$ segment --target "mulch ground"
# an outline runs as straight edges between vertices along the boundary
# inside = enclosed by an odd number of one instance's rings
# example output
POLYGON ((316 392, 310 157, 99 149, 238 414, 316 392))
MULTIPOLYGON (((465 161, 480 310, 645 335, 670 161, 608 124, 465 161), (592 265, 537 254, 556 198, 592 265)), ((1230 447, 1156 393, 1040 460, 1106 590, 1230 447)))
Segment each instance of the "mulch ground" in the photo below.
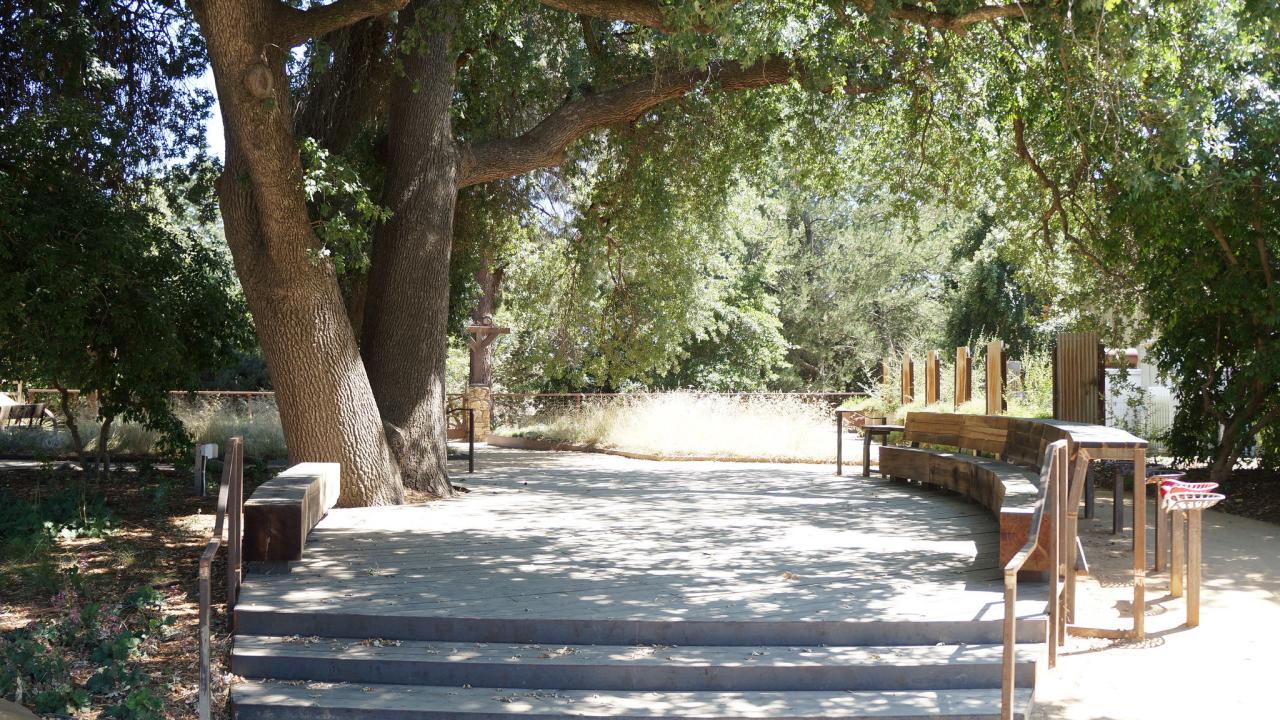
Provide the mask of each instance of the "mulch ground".
MULTIPOLYGON (((1216 508, 1235 515, 1272 523, 1280 524, 1280 472, 1260 469, 1242 469, 1234 472, 1229 480, 1221 485, 1218 491, 1227 496, 1216 508)), ((1191 469, 1186 476, 1189 481, 1208 481, 1207 469, 1191 469)))
MULTIPOLYGON (((48 582, 39 579, 48 576, 50 567, 60 570, 76 567, 83 582, 84 599, 115 602, 140 585, 154 587, 163 599, 162 613, 174 617, 176 626, 138 661, 160 690, 167 718, 193 718, 198 681, 198 561, 212 528, 216 504, 216 491, 201 499, 192 492, 190 470, 156 465, 154 470, 141 475, 135 468, 125 468, 99 484, 88 480, 87 491, 102 495, 112 520, 111 532, 99 538, 58 538, 50 549, 27 556, 20 554, 0 557, 0 632, 59 616, 48 582)), ((0 467, 0 496, 30 501, 84 481, 71 466, 48 466, 32 468, 0 467)), ((225 601, 225 567, 218 563, 213 572, 215 607, 213 629, 218 659, 214 674, 219 684, 227 679, 221 661, 227 645, 224 610, 216 604, 225 601)), ((246 472, 246 490, 261 480, 266 468, 246 472)), ((90 708, 75 717, 98 718, 102 708, 90 708)), ((94 668, 84 666, 79 674, 88 676, 94 668)), ((225 708, 219 707, 217 716, 225 717, 225 708)), ((226 692, 214 693, 224 701, 226 692)))

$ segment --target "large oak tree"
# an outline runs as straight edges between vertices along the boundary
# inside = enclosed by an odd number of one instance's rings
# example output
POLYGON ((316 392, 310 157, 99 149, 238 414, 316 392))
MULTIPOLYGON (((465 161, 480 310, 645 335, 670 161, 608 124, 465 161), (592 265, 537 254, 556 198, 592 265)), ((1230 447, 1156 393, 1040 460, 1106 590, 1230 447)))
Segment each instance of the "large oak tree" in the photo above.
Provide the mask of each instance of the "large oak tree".
MULTIPOLYGON (((453 216, 458 190, 560 164, 574 141, 593 130, 633 120, 663 103, 691 93, 743 91, 791 82, 813 91, 857 94, 882 89, 927 68, 943 36, 964 34, 980 23, 1028 16, 1029 6, 956 1, 919 4, 865 0, 821 4, 770 2, 660 2, 656 0, 544 0, 563 25, 582 27, 581 52, 599 55, 603 45, 622 48, 598 63, 588 83, 555 97, 519 97, 502 76, 458 85, 459 71, 477 51, 519 41, 486 29, 486 21, 513 8, 454 0, 344 0, 299 9, 280 0, 191 0, 215 75, 226 135, 226 162, 219 190, 226 233, 276 389, 283 424, 292 459, 338 461, 343 467, 343 505, 399 503, 405 484, 442 496, 451 493, 445 468, 443 383, 453 216), (315 231, 305 189, 299 139, 321 135, 326 146, 347 144, 376 123, 382 204, 391 216, 375 229, 367 278, 358 284, 359 312, 350 312, 338 275, 315 231), (455 116, 459 104, 487 88, 526 111, 490 135, 459 134, 455 116), (329 77, 319 77, 305 103, 296 102, 295 46, 323 47, 329 77)), ((545 55, 532 54, 530 72, 550 72, 545 55)))

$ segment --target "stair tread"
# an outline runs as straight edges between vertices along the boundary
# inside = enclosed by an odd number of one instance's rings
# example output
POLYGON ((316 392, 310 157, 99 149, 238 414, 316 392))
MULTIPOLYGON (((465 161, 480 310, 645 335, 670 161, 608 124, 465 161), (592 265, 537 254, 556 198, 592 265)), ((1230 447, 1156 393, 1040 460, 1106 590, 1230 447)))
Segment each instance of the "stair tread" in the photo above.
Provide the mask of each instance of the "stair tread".
MULTIPOLYGON (((346 711, 340 717, 358 717, 351 712, 416 717, 484 718, 515 715, 527 717, 644 718, 654 717, 711 719, 720 718, 875 718, 879 719, 933 717, 984 719, 999 717, 1000 693, 999 689, 918 691, 662 692, 564 691, 495 688, 248 681, 233 686, 232 701, 241 717, 253 717, 253 708, 268 708, 271 717, 291 717, 285 709, 305 709, 310 717, 326 717, 325 711, 346 711)), ((1030 703, 1031 690, 1017 689, 1015 704, 1023 713, 1030 703)))
MULTIPOLYGON (((516 665, 535 664, 578 666, 611 665, 697 667, 721 666, 736 667, 778 667, 887 665, 924 666, 999 663, 1004 653, 1001 645, 963 644, 825 647, 821 646, 734 646, 586 645, 479 643, 373 639, 261 636, 236 636, 232 655, 246 657, 330 658, 357 661, 402 662, 417 661, 516 665)), ((1018 662, 1034 662, 1043 646, 1025 643, 1017 648, 1018 662)))

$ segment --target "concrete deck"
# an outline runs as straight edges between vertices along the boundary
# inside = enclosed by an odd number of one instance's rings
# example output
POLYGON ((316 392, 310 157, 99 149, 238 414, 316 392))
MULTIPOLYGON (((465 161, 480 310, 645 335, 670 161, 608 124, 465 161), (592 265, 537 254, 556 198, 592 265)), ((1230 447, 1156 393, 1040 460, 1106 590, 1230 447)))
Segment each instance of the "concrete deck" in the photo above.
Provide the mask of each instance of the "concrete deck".
MULTIPOLYGON (((987 509, 951 494, 856 475, 834 476, 832 466, 639 461, 605 455, 505 450, 481 446, 475 476, 458 471, 454 478, 472 491, 454 500, 413 506, 334 510, 313 530, 304 559, 285 574, 248 574, 237 609, 237 621, 282 614, 434 618, 438 621, 500 618, 517 621, 600 620, 707 623, 733 633, 733 623, 804 623, 816 621, 998 621, 1003 612, 996 558, 999 531, 987 509)), ((1019 616, 1044 612, 1043 589, 1032 584, 1022 586, 1019 616)), ((277 635, 295 632, 277 625, 271 630, 241 630, 277 635)))

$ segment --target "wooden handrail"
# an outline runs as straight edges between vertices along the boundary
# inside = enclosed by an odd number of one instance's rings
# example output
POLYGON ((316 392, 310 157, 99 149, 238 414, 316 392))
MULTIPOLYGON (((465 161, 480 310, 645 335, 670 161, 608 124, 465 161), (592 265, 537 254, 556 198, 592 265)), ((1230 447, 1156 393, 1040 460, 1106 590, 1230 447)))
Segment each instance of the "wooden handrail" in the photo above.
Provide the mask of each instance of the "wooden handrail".
POLYGON ((1060 617, 1061 607, 1059 595, 1060 576, 1063 571, 1061 559, 1061 543, 1070 541, 1061 537, 1063 528, 1062 515, 1065 504, 1068 457, 1068 444, 1066 440, 1057 440, 1046 447, 1042 465, 1040 494, 1035 507, 1028 540, 1004 567, 1004 607, 1001 712, 1001 720, 1012 720, 1014 710, 1016 634, 1016 610, 1018 574, 1030 558, 1041 546, 1042 527, 1047 508, 1051 524, 1048 535, 1050 562, 1050 610, 1048 639, 1049 667, 1056 665, 1057 649, 1060 639, 1060 617))
POLYGON ((212 591, 211 584, 212 564, 223 541, 224 518, 228 524, 227 595, 228 624, 231 625, 231 613, 236 602, 241 578, 241 525, 243 506, 243 438, 234 437, 229 440, 226 451, 214 528, 199 561, 199 636, 200 676, 198 696, 198 717, 202 720, 211 720, 211 636, 210 623, 212 608, 212 591))

